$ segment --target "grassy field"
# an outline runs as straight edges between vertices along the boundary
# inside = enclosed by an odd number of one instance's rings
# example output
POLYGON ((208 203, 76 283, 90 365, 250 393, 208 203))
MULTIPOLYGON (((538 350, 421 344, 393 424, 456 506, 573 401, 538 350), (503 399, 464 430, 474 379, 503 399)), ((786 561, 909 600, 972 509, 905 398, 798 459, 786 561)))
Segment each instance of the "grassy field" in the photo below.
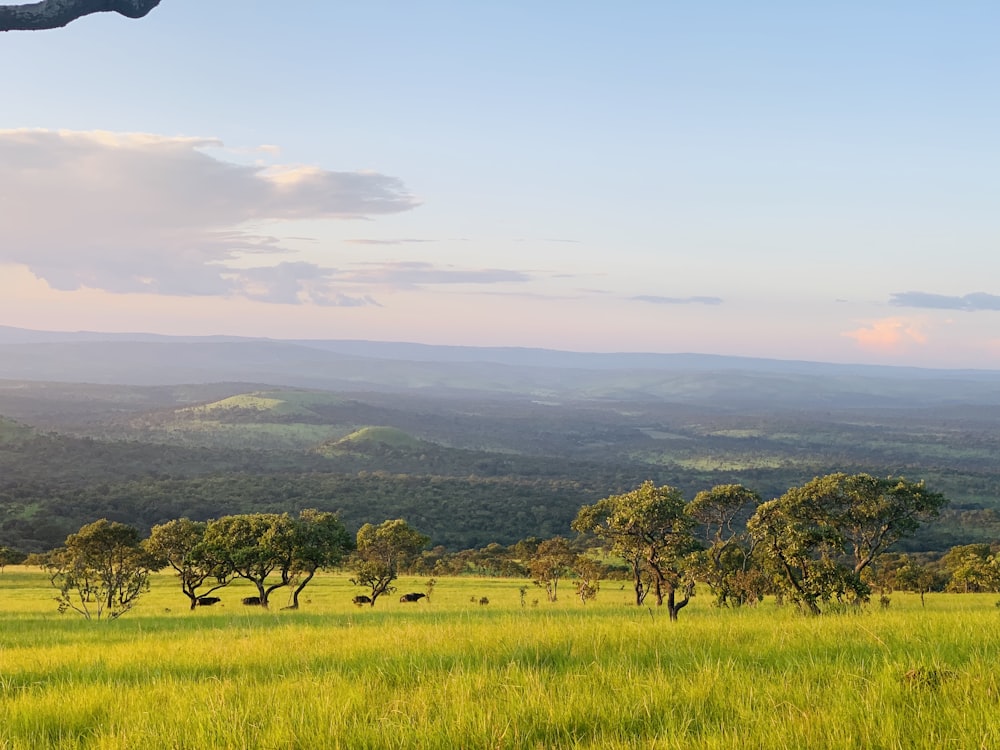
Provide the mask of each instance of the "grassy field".
MULTIPOLYGON (((671 625, 664 613, 629 606, 619 583, 606 584, 595 602, 583 606, 566 591, 554 605, 531 587, 522 608, 518 580, 440 579, 431 600, 402 605, 396 595, 362 610, 350 605, 354 590, 342 575, 324 575, 306 590, 302 611, 282 611, 280 591, 269 613, 238 605, 247 588, 226 588, 219 606, 191 612, 170 577, 163 574, 137 609, 115 622, 88 622, 73 614, 58 615, 44 576, 32 570, 9 568, 0 576, 5 592, 0 611, 0 748, 579 748, 997 748, 1000 739, 1000 616, 995 595, 929 595, 924 609, 916 596, 896 594, 889 609, 806 617, 768 603, 754 609, 716 611, 703 594, 671 625)), ((399 592, 424 590, 423 580, 401 580, 399 592)))

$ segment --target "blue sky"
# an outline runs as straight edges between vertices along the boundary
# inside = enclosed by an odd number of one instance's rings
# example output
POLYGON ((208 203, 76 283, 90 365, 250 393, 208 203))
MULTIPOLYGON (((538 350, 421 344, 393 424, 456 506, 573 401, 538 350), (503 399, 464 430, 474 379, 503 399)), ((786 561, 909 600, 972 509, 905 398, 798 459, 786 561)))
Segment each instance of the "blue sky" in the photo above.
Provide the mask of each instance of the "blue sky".
POLYGON ((1000 6, 994 3, 590 2, 265 3, 252 0, 167 0, 136 22, 102 13, 50 32, 0 34, 0 64, 7 73, 0 116, 0 326, 386 340, 604 351, 698 352, 812 360, 1000 369, 1000 98, 1000 6))

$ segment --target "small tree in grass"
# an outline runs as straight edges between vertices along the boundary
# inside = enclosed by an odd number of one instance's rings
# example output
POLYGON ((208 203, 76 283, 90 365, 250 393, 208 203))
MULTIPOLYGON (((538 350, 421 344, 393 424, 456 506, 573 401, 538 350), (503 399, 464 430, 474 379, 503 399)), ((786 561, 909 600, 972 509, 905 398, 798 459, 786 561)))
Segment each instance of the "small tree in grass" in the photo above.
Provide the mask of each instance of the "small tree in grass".
POLYGON ((545 589, 547 597, 550 602, 557 601, 559 581, 570 574, 576 561, 577 556, 564 537, 555 537, 540 543, 528 563, 528 568, 535 584, 545 589))
POLYGON ((52 583, 58 590, 57 600, 60 612, 72 610, 89 619, 115 619, 131 609, 142 593, 148 590, 150 572, 158 567, 156 561, 142 548, 139 532, 131 526, 102 519, 83 527, 76 533, 68 536, 64 547, 54 551, 47 557, 46 566, 52 583))
POLYGON ((606 572, 605 566, 600 562, 586 555, 577 555, 572 569, 575 575, 574 585, 577 596, 583 604, 595 599, 600 589, 600 581, 606 572))
POLYGON ((366 524, 357 531, 355 552, 349 564, 354 575, 350 580, 353 585, 367 588, 371 606, 375 605, 376 600, 383 594, 395 591, 392 583, 406 566, 417 557, 422 549, 429 543, 430 539, 412 528, 402 519, 388 520, 377 526, 366 524))

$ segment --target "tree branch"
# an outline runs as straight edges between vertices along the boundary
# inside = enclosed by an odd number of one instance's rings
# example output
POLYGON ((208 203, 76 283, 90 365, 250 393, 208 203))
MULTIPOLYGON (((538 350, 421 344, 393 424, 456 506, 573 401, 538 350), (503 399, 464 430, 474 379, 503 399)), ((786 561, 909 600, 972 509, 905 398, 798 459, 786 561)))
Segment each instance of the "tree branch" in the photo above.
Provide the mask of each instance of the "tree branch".
POLYGON ((35 3, 16 5, 0 5, 0 31, 23 30, 40 30, 60 28, 83 16, 100 12, 116 12, 129 18, 140 18, 146 15, 159 4, 161 0, 43 0, 35 3))

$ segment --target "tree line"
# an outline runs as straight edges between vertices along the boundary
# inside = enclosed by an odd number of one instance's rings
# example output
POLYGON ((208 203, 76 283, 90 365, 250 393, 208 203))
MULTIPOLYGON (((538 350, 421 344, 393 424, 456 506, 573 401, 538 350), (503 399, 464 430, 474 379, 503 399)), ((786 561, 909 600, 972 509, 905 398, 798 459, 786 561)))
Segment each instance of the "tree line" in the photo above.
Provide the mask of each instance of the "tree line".
POLYGON ((256 513, 226 516, 205 522, 183 518, 155 526, 144 540, 132 526, 102 519, 69 536, 63 547, 27 560, 45 568, 58 592, 59 607, 90 617, 117 617, 129 610, 148 587, 151 572, 171 568, 191 608, 219 600, 211 594, 240 578, 255 585, 255 602, 266 608, 274 591, 289 588, 292 609, 298 608, 300 594, 319 570, 347 567, 353 584, 366 591, 360 599, 373 606, 402 573, 436 575, 480 574, 529 578, 556 601, 561 581, 569 581, 583 603, 593 598, 606 578, 626 578, 631 582, 634 604, 664 606, 673 621, 689 602, 698 583, 708 588, 717 606, 753 605, 769 594, 816 615, 829 603, 863 604, 877 591, 884 605, 892 589, 926 592, 949 586, 954 590, 979 591, 1000 589, 1000 554, 987 545, 966 545, 945 554, 938 568, 914 557, 888 553, 889 548, 938 515, 947 499, 923 484, 896 477, 836 473, 816 478, 765 503, 756 492, 740 484, 717 485, 686 502, 680 489, 647 481, 635 489, 581 507, 571 525, 578 538, 529 538, 508 546, 493 544, 452 554, 439 547, 427 549, 430 539, 401 519, 363 525, 352 538, 337 514, 307 508, 298 514, 256 513), (950 570, 949 582, 942 581, 941 565, 950 570))

